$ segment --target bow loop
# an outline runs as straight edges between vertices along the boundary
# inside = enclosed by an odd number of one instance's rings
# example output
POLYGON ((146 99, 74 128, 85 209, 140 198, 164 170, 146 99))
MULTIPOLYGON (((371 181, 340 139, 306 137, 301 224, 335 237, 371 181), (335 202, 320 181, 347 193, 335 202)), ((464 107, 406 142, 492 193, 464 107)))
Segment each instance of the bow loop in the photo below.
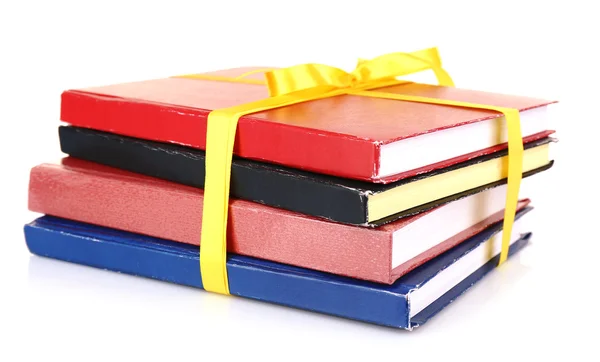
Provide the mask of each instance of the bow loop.
POLYGON ((439 54, 436 48, 432 48, 410 53, 392 53, 380 56, 370 60, 359 59, 356 68, 350 73, 338 68, 322 64, 308 63, 271 71, 265 73, 269 93, 271 97, 289 94, 310 89, 321 92, 327 92, 335 89, 352 88, 359 88, 363 89, 376 88, 381 85, 381 81, 388 80, 430 69, 434 71, 440 85, 453 86, 452 78, 442 69, 439 54))

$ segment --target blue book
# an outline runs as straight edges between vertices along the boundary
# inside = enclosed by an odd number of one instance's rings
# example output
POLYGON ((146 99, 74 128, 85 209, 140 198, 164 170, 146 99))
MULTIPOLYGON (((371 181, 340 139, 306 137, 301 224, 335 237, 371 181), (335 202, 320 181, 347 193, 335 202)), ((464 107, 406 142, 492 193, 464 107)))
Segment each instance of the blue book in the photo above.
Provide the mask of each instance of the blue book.
MULTIPOLYGON (((411 329, 424 323, 498 265, 500 247, 502 223, 497 223, 445 253, 419 267, 390 285, 378 284, 244 256, 229 254, 227 262, 230 294, 392 327, 411 329)), ((25 226, 25 237, 29 250, 34 254, 80 264, 202 288, 199 264, 199 248, 194 246, 49 216, 44 216, 25 226)), ((528 244, 531 234, 521 232, 524 226, 522 216, 532 209, 527 208, 518 213, 511 239, 510 255, 528 244)))

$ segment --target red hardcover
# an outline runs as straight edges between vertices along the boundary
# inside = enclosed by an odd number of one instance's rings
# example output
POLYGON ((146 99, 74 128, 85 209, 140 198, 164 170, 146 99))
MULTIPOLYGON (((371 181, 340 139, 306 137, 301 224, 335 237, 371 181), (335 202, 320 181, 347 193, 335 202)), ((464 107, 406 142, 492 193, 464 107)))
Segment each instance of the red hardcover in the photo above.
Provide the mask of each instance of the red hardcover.
MULTIPOLYGON (((376 229, 368 229, 330 222, 296 213, 242 200, 231 200, 228 233, 228 251, 235 253, 366 280, 389 284, 415 267, 449 249, 493 223, 502 220, 503 214, 499 212, 392 270, 392 234, 426 214, 424 213, 388 224, 376 229)), ((43 164, 32 169, 29 188, 29 210, 69 219, 195 245, 199 245, 200 239, 203 198, 203 190, 136 174, 76 159, 67 158, 59 165, 43 164)), ((527 206, 528 199, 519 203, 519 208, 527 206)))
MULTIPOLYGON (((427 171, 464 161, 467 156, 453 159, 429 167, 380 178, 375 177, 379 169, 379 153, 382 145, 422 134, 497 117, 497 112, 347 95, 293 105, 242 117, 239 122, 234 152, 238 156, 341 177, 386 183, 427 171)), ((268 96, 266 87, 261 85, 179 78, 168 78, 68 91, 62 93, 61 120, 72 125, 162 142, 171 142, 205 150, 207 114, 212 110, 258 100, 268 96)), ((380 89, 388 92, 481 103, 525 110, 553 103, 537 99, 413 83, 380 89)), ((240 68, 210 73, 226 76, 236 76, 254 68, 240 68)), ((507 146, 503 144, 468 155, 474 157, 493 152, 507 146)), ((528 140, 542 138, 543 133, 528 140)))

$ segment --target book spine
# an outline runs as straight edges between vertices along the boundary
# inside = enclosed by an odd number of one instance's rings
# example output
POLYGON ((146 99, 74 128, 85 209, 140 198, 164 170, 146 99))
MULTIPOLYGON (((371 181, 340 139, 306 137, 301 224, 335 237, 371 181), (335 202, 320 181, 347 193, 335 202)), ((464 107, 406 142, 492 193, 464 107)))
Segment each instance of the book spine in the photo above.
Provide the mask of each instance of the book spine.
MULTIPOLYGON (((291 274, 282 268, 272 267, 260 267, 261 263, 243 262, 235 261, 241 257, 235 257, 228 260, 227 267, 231 294, 239 296, 322 313, 398 328, 408 328, 408 305, 406 295, 388 292, 371 287, 368 283, 364 285, 338 282, 314 276, 291 274)), ((103 228, 94 233, 94 227, 88 227, 89 232, 78 234, 76 229, 85 228, 84 224, 74 228, 73 222, 65 227, 42 222, 45 217, 25 226, 25 237, 28 248, 33 254, 118 272, 201 288, 202 284, 199 269, 199 257, 197 253, 170 252, 162 248, 145 247, 143 242, 135 241, 140 238, 135 235, 124 237, 103 228)))
MULTIPOLYGON (((341 186, 333 182, 322 181, 322 176, 309 174, 279 167, 245 160, 235 159, 232 164, 231 197, 242 199, 347 224, 362 225, 367 224, 367 197, 365 192, 359 189, 341 186)), ((62 152, 74 157, 133 172, 162 179, 197 188, 203 188, 205 177, 205 157, 203 152, 186 147, 146 141, 140 142, 132 138, 78 128, 61 126, 59 130, 60 143, 62 152)))
MULTIPOLYGON (((63 166, 47 165, 36 166, 31 172, 29 194, 29 210, 78 221, 151 236, 188 244, 198 245, 200 241, 203 199, 202 190, 114 169, 75 159, 66 159, 63 166)), ((230 205, 230 222, 228 226, 228 250, 231 252, 351 277, 385 283, 390 281, 391 230, 374 230, 329 222, 243 200, 234 200, 230 205)))
MULTIPOLYGON (((278 164, 313 172, 360 180, 375 180, 376 142, 339 133, 320 131, 313 129, 265 121, 251 116, 241 117, 238 125, 237 136, 234 152, 239 157, 278 164)), ((144 102, 78 91, 67 91, 62 94, 61 111, 61 120, 72 125, 125 135, 154 141, 176 143, 199 149, 205 149, 206 123, 209 111, 200 109, 144 102)))

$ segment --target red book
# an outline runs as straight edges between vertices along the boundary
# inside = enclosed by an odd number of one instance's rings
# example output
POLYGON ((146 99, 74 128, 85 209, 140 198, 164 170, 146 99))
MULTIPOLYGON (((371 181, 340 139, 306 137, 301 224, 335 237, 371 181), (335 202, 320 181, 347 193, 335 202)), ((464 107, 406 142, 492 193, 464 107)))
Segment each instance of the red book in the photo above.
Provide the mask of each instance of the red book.
MULTIPOLYGON (((459 200, 420 214, 373 229, 369 229, 330 222, 296 213, 243 200, 232 200, 230 204, 230 218, 228 228, 228 252, 245 255, 361 279, 390 284, 415 267, 449 249, 492 224, 502 220, 506 188, 500 186, 459 200)), ((185 243, 198 245, 200 240, 203 197, 203 190, 128 172, 77 159, 66 158, 61 165, 43 164, 32 169, 29 190, 29 207, 31 211, 185 243)), ((525 207, 530 201, 522 200, 518 208, 525 207)))
MULTIPOLYGON (((494 112, 490 111, 347 95, 313 101, 249 115, 240 119, 234 153, 240 157, 288 166, 320 173, 381 183, 391 182, 496 151, 506 146, 506 131, 498 132, 505 122, 494 112)), ((267 97, 267 88, 261 85, 179 78, 168 78, 67 91, 62 94, 61 120, 73 125, 155 141, 175 143, 201 149, 205 148, 207 116, 211 110, 237 105, 267 97)), ((533 140, 547 136, 546 106, 552 102, 536 99, 429 85, 410 83, 381 89, 382 91, 494 105, 520 109, 523 136, 533 140)), ((226 76, 237 76, 253 68, 241 68, 211 73, 226 76)))

